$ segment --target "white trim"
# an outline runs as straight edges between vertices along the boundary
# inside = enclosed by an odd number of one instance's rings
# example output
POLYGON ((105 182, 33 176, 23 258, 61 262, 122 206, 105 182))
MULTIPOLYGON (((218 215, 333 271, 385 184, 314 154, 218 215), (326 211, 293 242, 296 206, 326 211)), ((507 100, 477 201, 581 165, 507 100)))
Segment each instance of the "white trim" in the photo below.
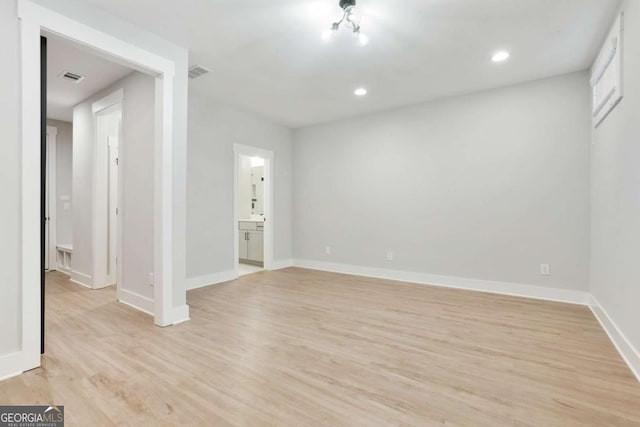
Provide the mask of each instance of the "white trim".
MULTIPOLYGON (((33 21, 22 19, 20 23, 21 41, 22 86, 21 90, 22 100, 22 162, 21 167, 22 201, 21 205, 22 219, 21 287, 22 303, 22 346, 19 358, 22 362, 19 370, 26 371, 40 366, 40 333, 41 327, 40 298, 41 292, 40 285, 41 263, 40 257, 41 191, 41 170, 40 121, 41 117, 40 98, 40 25, 33 21)), ((15 364, 10 362, 14 359, 0 359, 0 377, 15 371, 15 364)))
POLYGON ((22 367, 24 362, 22 359, 23 352, 21 351, 16 352, 0 356, 0 382, 5 380, 19 375, 23 373, 23 369, 22 367))
POLYGON ((152 316, 153 316, 154 303, 152 299, 146 297, 125 289, 119 288, 117 291, 118 299, 121 303, 143 312, 152 316))
POLYGON ((50 32, 76 42, 114 60, 118 60, 143 72, 152 71, 172 76, 175 74, 175 63, 168 59, 143 49, 135 45, 102 32, 49 9, 30 0, 18 0, 18 18, 26 19, 38 25, 46 32, 50 32))
POLYGON ((92 276, 82 273, 77 271, 71 270, 70 275, 70 281, 77 284, 90 289, 93 289, 93 280, 92 276))
POLYGON ((551 288, 533 285, 456 277, 429 274, 351 265, 308 260, 295 259, 293 263, 296 267, 325 271, 398 281, 419 284, 469 290, 500 294, 583 305, 587 305, 589 292, 565 289, 551 288))
MULTIPOLYGON (((20 359, 22 352, 16 352, 18 353, 13 353, 5 355, 0 357, 0 366, 7 366, 10 370, 12 366, 17 366, 22 365, 22 361, 20 359)), ((16 371, 8 371, 9 373, 0 377, 0 382, 20 375, 24 372, 21 370, 16 371)))
POLYGON ((278 270, 294 266, 294 260, 290 259, 283 259, 285 260, 280 260, 274 261, 274 262, 272 266, 272 270, 278 270))
POLYGON ((239 213, 239 200, 238 177, 240 166, 240 155, 263 158, 265 162, 264 166, 265 184, 264 192, 265 202, 264 247, 264 264, 263 266, 265 270, 273 270, 274 244, 274 221, 273 217, 274 207, 274 180, 275 176, 274 161, 274 152, 256 147, 249 146, 241 144, 233 144, 234 158, 234 220, 233 224, 234 236, 234 264, 235 278, 239 278, 239 246, 238 239, 239 234, 238 227, 239 213))
POLYGON ((163 103, 155 102, 155 140, 164 142, 154 144, 154 314, 154 324, 164 327, 171 325, 179 319, 174 319, 173 294, 173 164, 173 95, 174 85, 173 74, 165 74, 163 79, 156 79, 155 86, 155 100, 162 99, 163 103))
POLYGON ((46 134, 48 135, 47 148, 47 177, 48 195, 47 199, 49 217, 48 221, 49 233, 48 263, 49 267, 48 271, 53 271, 57 269, 57 165, 56 161, 57 145, 57 139, 58 129, 53 126, 46 126, 46 134))
MULTIPOLYGON (((98 289, 106 287, 116 283, 119 289, 122 283, 121 277, 110 277, 108 261, 109 236, 107 224, 110 220, 110 214, 108 210, 109 190, 109 146, 102 144, 106 141, 100 139, 103 135, 98 135, 101 129, 100 118, 112 114, 119 114, 120 120, 118 127, 118 140, 122 141, 122 119, 124 92, 121 88, 92 103, 93 136, 92 140, 93 152, 93 171, 92 216, 93 234, 92 238, 93 278, 93 288, 98 289)), ((116 256, 122 266, 124 260, 121 250, 120 240, 117 239, 116 256)), ((116 233, 120 239, 122 235, 122 215, 118 216, 116 233)), ((122 187, 118 185, 118 205, 122 208, 122 187)), ((124 269, 120 267, 119 272, 124 269)))
POLYGON ((216 273, 204 276, 195 277, 191 278, 187 278, 186 282, 186 286, 187 290, 192 290, 235 280, 237 277, 235 270, 223 271, 225 272, 216 273))
POLYGON ((175 325, 186 322, 190 320, 190 309, 189 307, 186 303, 185 305, 178 307, 174 307, 173 311, 173 315, 172 317, 174 320, 172 324, 173 325, 175 325))
POLYGON ((96 116, 95 115, 115 105, 122 104, 124 99, 124 89, 121 88, 98 100, 92 104, 92 115, 96 116))
POLYGON ((600 304, 593 295, 590 295, 588 303, 589 307, 600 324, 609 337, 619 353, 639 382, 640 382, 640 352, 635 348, 600 304))

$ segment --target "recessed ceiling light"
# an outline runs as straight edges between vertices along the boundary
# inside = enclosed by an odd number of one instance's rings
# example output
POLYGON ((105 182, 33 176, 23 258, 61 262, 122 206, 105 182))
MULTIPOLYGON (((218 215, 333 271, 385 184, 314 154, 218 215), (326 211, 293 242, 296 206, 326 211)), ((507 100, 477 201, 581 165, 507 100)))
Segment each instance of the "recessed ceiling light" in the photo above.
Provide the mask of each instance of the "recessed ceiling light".
POLYGON ((498 51, 500 52, 496 52, 492 57, 492 61, 495 62, 502 62, 508 59, 510 55, 508 52, 504 51, 498 51))
POLYGON ((355 90, 354 93, 357 96, 364 96, 368 93, 367 89, 363 88, 359 88, 355 90))

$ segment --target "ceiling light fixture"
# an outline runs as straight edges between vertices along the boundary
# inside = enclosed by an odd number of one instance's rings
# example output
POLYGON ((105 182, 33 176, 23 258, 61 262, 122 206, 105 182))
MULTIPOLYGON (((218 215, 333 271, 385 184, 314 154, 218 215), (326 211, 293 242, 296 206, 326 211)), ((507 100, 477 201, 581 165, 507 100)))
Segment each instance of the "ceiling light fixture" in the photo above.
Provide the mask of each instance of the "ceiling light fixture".
POLYGON ((355 12, 356 0, 339 0, 339 5, 343 12, 342 18, 338 21, 333 23, 330 29, 322 33, 322 40, 330 40, 333 36, 339 30, 341 25, 346 22, 350 25, 353 33, 357 38, 360 45, 364 46, 368 44, 369 39, 365 34, 361 32, 361 25, 360 27, 361 20, 360 16, 355 12))
POLYGON ((368 93, 367 89, 363 88, 359 88, 355 90, 354 93, 357 96, 364 96, 368 93))
POLYGON ((510 54, 508 52, 504 51, 498 51, 500 52, 496 52, 492 57, 492 61, 495 62, 502 62, 506 60, 510 57, 510 54))

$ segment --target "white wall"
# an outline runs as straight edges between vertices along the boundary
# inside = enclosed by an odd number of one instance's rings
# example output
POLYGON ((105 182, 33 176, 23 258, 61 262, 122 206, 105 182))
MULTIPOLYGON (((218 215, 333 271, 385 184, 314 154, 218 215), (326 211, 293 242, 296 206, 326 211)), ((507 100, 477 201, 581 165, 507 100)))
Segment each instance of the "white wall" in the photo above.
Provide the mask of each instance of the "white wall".
POLYGON ((640 265, 638 258, 640 251, 640 60, 640 1, 626 1, 623 6, 624 14, 624 97, 622 101, 593 133, 591 180, 592 185, 591 198, 591 263, 591 292, 636 349, 640 349, 640 265))
POLYGON ((46 122, 50 126, 56 127, 58 131, 56 141, 56 191, 57 195, 56 212, 56 236, 57 244, 72 244, 72 204, 73 204, 72 191, 72 123, 50 119, 46 122), (61 200, 62 196, 70 197, 68 201, 61 200), (70 209, 65 209, 65 203, 68 203, 70 209))
POLYGON ((192 93, 189 100, 189 136, 187 222, 187 276, 193 278, 204 277, 232 271, 234 267, 234 161, 233 144, 238 143, 274 151, 274 218, 266 218, 274 221, 274 261, 291 259, 291 180, 292 130, 253 115, 241 112, 200 97, 192 93))
POLYGON ((154 125, 155 81, 153 77, 136 72, 74 107, 74 131, 73 192, 75 197, 73 238, 74 254, 72 264, 73 271, 93 277, 93 212, 94 136, 94 117, 92 113, 92 103, 120 89, 124 91, 122 111, 122 136, 119 147, 119 178, 124 181, 123 204, 119 207, 123 220, 123 258, 120 263, 123 273, 123 281, 119 285, 123 289, 153 300, 153 289, 148 282, 148 274, 153 271, 154 241, 153 189, 154 185, 154 125))
POLYGON ((294 258, 440 275, 580 290, 588 290, 589 242, 589 157, 590 121, 588 76, 583 72, 526 84, 429 103, 419 106, 295 131, 293 206, 294 230, 294 258), (550 263, 552 276, 540 276, 540 263, 550 263), (386 261, 386 250, 394 251, 395 260, 386 261), (332 246, 332 255, 325 254, 325 246, 332 246))
POLYGON ((0 249, 0 299, 0 356, 20 350, 21 326, 21 284, 20 280, 21 220, 21 190, 20 185, 21 179, 20 158, 21 154, 20 127, 20 91, 19 36, 17 14, 15 1, 0 1, 0 49, 4 63, 0 70, 0 130, 2 134, 2 142, 0 146, 0 158, 4 159, 0 172, 0 197, 3 207, 0 211, 0 221, 2 225, 0 233, 1 244, 0 249))

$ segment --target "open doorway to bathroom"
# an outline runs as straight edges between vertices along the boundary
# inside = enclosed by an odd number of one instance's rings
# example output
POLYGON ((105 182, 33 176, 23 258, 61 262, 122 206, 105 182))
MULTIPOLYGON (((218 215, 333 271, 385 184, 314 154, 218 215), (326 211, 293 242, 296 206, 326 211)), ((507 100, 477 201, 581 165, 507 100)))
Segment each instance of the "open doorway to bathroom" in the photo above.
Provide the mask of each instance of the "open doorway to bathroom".
POLYGON ((234 187, 235 211, 234 219, 236 276, 241 276, 255 273, 264 270, 270 270, 273 262, 273 181, 272 177, 273 163, 273 153, 263 149, 236 144, 234 148, 235 158, 235 183, 234 187))
POLYGON ((251 274, 263 270, 264 266, 264 224, 265 216, 264 205, 265 159, 257 156, 249 156, 240 154, 239 159, 238 182, 239 201, 238 206, 238 252, 239 272, 240 276, 251 274))

